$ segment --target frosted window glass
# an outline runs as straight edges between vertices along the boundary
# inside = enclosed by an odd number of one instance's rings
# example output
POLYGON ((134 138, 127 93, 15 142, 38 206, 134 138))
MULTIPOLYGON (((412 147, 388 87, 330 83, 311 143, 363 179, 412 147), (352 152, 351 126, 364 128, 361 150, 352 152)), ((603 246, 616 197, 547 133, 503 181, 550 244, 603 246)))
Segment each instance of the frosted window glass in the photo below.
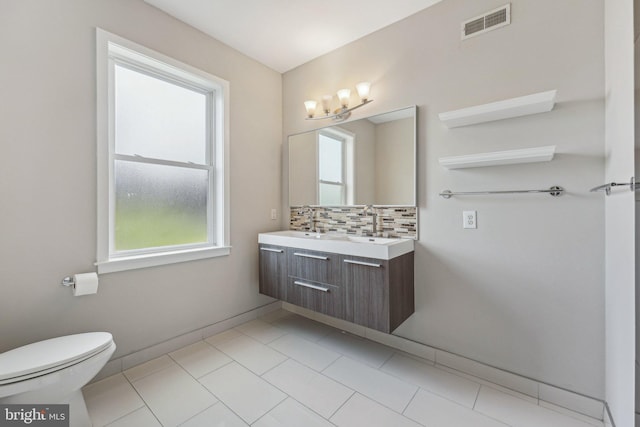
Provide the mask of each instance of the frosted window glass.
POLYGON ((342 194, 343 186, 341 185, 321 183, 319 185, 319 205, 336 206, 343 205, 343 199, 342 194))
POLYGON ((204 170, 115 160, 116 189, 115 226, 114 244, 117 251, 186 244, 203 243, 208 242, 207 219, 208 172, 204 170))
POLYGON ((343 141, 329 137, 321 134, 319 137, 319 179, 323 181, 339 182, 343 182, 342 173, 343 169, 342 165, 343 141))
POLYGON ((207 98, 205 94, 138 72, 116 64, 115 69, 115 150, 117 154, 136 155, 159 159, 206 164, 206 130, 207 98))

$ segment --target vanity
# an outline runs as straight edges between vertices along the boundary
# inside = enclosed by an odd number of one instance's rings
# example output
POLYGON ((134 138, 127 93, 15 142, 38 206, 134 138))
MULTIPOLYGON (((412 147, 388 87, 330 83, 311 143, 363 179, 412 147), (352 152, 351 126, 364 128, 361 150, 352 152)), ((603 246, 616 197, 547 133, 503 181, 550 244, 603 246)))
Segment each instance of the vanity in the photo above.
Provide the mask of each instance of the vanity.
POLYGON ((342 122, 291 136, 288 140, 288 189, 290 213, 289 230, 259 234, 259 292, 295 305, 387 333, 392 332, 414 312, 414 244, 417 237, 416 168, 416 119, 417 107, 413 106, 368 117, 342 122))
POLYGON ((365 237, 331 234, 322 234, 288 230, 277 232, 259 234, 259 285, 260 293, 315 311, 387 333, 395 329, 414 312, 414 239, 365 237))

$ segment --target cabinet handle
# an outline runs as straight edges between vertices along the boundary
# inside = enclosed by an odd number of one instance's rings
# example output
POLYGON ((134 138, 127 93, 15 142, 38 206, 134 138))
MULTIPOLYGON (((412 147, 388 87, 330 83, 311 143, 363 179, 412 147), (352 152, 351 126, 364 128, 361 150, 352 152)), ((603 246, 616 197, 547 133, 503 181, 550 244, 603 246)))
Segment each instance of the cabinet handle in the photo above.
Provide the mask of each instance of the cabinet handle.
POLYGON ((294 284, 300 286, 317 290, 324 292, 329 292, 330 288, 328 288, 311 284, 303 282, 298 281, 294 281, 294 284))
POLYGON ((283 253, 283 250, 268 248, 261 247, 260 250, 264 251, 280 253, 283 253))
POLYGON ((381 264, 377 264, 373 263, 358 261, 346 259, 344 261, 345 263, 359 265, 372 267, 381 268, 382 266, 381 264))
POLYGON ((294 253, 295 256, 303 257, 308 258, 323 260, 328 260, 329 258, 324 256, 320 256, 308 254, 300 253, 294 253))

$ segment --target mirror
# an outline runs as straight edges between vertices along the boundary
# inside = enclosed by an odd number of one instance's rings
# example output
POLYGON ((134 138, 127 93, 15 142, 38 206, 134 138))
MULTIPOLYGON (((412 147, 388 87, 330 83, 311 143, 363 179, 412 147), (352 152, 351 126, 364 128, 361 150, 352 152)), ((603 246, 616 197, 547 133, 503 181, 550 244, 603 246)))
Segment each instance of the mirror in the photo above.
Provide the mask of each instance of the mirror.
POLYGON ((342 123, 295 135, 289 136, 289 206, 309 205, 314 206, 386 205, 416 206, 416 106, 342 123))

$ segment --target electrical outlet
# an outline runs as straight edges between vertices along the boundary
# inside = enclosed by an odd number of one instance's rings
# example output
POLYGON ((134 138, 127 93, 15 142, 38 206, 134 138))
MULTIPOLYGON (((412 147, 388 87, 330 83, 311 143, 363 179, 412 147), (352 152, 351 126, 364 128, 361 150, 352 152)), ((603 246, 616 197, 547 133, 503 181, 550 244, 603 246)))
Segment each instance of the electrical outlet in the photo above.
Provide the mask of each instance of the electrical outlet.
POLYGON ((274 207, 272 210, 271 208, 271 220, 276 220, 277 218, 277 211, 274 207))
POLYGON ((463 211, 463 228, 468 229, 475 229, 477 228, 477 224, 476 211, 474 210, 472 211, 463 211))

